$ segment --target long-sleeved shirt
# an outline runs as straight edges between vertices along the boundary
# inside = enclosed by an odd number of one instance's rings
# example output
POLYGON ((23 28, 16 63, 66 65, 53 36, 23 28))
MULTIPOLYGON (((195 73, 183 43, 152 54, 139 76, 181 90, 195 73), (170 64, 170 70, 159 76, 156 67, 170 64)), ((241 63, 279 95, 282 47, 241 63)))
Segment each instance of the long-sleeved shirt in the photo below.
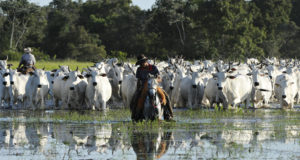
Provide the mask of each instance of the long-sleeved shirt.
POLYGON ((34 55, 33 55, 30 53, 26 53, 24 54, 23 54, 21 59, 20 64, 23 64, 25 66, 35 65, 36 61, 34 55))
POLYGON ((144 82, 148 79, 148 75, 150 74, 155 75, 159 75, 159 72, 156 66, 148 64, 150 65, 146 67, 140 67, 137 69, 136 78, 137 78, 142 81, 142 84, 144 84, 144 82))

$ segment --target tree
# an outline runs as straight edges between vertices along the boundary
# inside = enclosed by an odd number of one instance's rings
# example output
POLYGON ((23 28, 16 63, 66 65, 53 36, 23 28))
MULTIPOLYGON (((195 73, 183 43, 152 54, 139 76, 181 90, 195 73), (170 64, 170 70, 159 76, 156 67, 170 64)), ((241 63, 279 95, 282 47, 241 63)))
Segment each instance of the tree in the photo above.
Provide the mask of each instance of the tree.
POLYGON ((9 46, 10 49, 17 49, 19 45, 22 41, 24 37, 24 35, 28 30, 28 26, 30 26, 32 22, 33 17, 37 15, 38 11, 38 7, 34 4, 30 4, 27 0, 9 0, 5 1, 1 1, 0 3, 0 7, 2 8, 5 18, 6 16, 6 21, 5 25, 8 27, 4 30, 9 31, 10 35, 9 46))

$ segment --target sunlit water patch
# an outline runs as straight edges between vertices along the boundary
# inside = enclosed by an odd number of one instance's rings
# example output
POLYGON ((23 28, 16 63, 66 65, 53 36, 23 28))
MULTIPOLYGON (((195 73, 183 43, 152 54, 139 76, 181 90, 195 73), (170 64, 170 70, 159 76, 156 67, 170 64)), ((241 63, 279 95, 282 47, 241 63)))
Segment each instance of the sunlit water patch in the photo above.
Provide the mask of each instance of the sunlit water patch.
POLYGON ((221 111, 209 110, 175 110, 175 118, 176 122, 158 122, 160 121, 132 123, 130 120, 130 110, 117 109, 119 110, 110 110, 106 113, 89 111, 63 111, 57 110, 37 111, 15 110, 0 110, 0 159, 158 159, 183 159, 214 158, 257 159, 300 159, 300 112, 298 108, 292 111, 286 111, 278 109, 236 110, 221 111))

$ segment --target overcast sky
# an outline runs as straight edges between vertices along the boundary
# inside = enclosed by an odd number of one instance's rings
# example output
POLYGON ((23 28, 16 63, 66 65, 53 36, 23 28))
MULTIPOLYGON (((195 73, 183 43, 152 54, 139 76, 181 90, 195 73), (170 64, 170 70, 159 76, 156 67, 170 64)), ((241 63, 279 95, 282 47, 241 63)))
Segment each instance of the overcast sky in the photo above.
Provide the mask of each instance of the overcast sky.
MULTIPOLYGON (((132 0, 133 4, 138 6, 142 9, 150 9, 151 7, 155 2, 155 0, 132 0)), ((29 1, 37 4, 42 6, 50 4, 48 3, 52 1, 53 0, 51 0, 29 0, 29 1)))

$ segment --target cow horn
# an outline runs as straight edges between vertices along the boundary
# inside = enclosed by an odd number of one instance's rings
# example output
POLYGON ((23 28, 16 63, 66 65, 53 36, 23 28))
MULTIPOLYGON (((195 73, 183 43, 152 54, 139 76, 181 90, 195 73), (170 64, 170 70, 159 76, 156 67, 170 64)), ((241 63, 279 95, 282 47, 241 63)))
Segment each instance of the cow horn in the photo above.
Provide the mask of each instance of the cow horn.
POLYGON ((204 71, 204 67, 199 71, 202 72, 204 71))
POLYGON ((230 71, 230 67, 231 63, 229 61, 229 65, 227 70, 225 71, 228 72, 230 71))
POLYGON ((130 69, 134 75, 135 76, 136 75, 134 71, 130 66, 128 63, 129 70, 130 69))
POLYGON ((76 68, 76 71, 78 71, 78 65, 76 68))
POLYGON ((219 72, 218 66, 216 66, 216 71, 219 72))
POLYGON ((192 69, 191 65, 189 68, 191 72, 194 72, 192 69))

